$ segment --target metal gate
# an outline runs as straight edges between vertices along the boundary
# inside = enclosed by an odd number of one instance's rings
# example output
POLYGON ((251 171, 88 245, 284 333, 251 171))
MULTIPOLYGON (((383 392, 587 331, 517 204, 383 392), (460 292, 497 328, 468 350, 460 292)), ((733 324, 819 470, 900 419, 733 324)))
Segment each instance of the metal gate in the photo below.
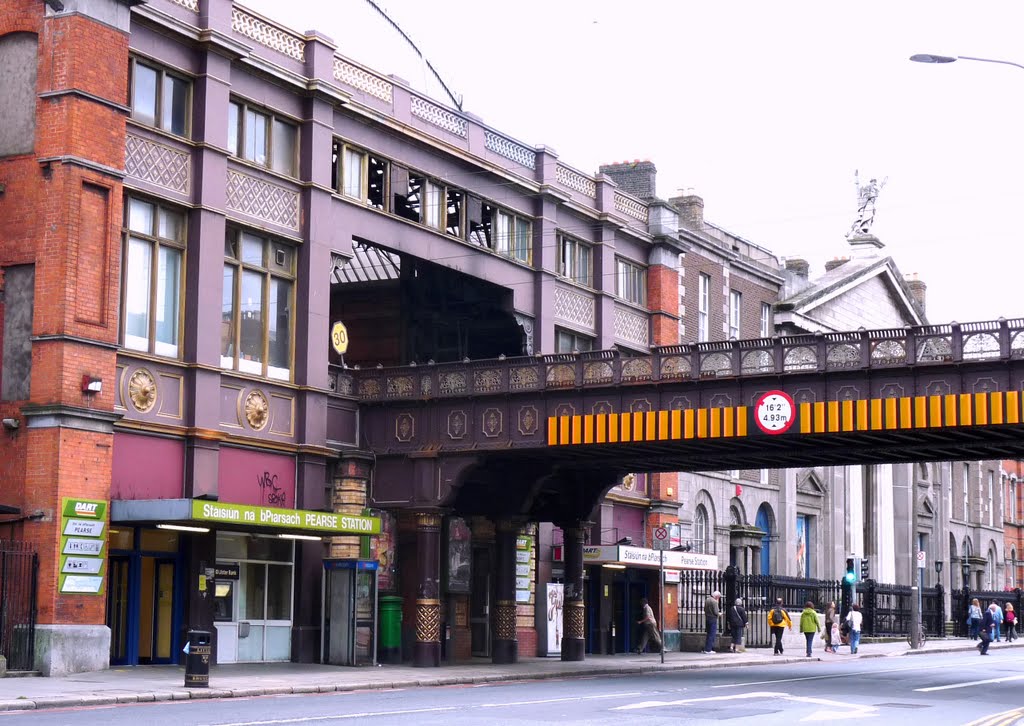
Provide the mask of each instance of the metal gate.
POLYGON ((6 658, 8 670, 32 670, 34 662, 34 637, 37 609, 37 587, 38 557, 33 547, 24 542, 0 541, 0 654, 6 658))

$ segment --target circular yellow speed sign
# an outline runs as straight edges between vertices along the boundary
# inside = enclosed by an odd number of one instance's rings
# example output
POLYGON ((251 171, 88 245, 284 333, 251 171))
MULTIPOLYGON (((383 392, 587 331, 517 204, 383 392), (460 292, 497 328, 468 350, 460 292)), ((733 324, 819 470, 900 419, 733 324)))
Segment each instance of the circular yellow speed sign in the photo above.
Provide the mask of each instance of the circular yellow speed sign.
POLYGON ((344 355, 347 351, 349 343, 347 328, 342 322, 339 321, 332 324, 330 336, 333 349, 340 355, 344 355))

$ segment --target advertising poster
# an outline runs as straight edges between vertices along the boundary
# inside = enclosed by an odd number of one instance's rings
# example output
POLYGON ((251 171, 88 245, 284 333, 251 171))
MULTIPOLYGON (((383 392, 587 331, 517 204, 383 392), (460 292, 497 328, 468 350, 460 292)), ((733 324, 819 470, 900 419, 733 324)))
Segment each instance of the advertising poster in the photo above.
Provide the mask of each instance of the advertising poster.
POLYGON ((448 520, 448 552, 447 589, 448 593, 469 594, 471 586, 471 568, 472 554, 471 531, 465 519, 453 517, 448 520))
POLYGON ((376 537, 368 538, 370 542, 370 559, 376 559, 379 564, 378 573, 378 590, 383 593, 392 592, 398 590, 397 575, 397 566, 395 554, 396 538, 396 521, 394 516, 384 511, 374 511, 374 515, 379 517, 381 521, 381 531, 376 537))
POLYGON ((563 583, 547 583, 546 588, 547 615, 546 619, 547 641, 547 655, 552 656, 561 655, 561 645, 563 618, 563 583))
POLYGON ((809 564, 807 556, 807 516, 798 514, 796 522, 796 556, 797 572, 799 577, 809 577, 809 564))

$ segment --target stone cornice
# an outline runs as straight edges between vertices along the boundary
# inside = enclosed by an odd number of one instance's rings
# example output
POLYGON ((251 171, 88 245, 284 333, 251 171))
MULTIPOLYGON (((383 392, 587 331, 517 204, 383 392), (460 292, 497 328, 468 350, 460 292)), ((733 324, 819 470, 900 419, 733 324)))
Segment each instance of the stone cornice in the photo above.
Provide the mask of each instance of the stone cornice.
POLYGON ((66 428, 104 434, 113 434, 114 424, 121 418, 122 414, 112 411, 99 410, 64 404, 27 404, 21 407, 21 413, 26 417, 26 428, 31 429, 54 428, 66 428))

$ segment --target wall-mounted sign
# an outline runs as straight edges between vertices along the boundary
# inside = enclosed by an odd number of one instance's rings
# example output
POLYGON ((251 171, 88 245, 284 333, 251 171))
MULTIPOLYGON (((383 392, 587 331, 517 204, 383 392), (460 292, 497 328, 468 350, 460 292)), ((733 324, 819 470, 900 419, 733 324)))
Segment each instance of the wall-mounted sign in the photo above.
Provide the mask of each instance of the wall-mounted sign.
POLYGON ((337 321, 332 324, 330 336, 331 340, 331 344, 334 351, 340 355, 344 355, 347 351, 349 340, 346 326, 341 321, 337 321))
POLYGON ((107 502, 100 500, 90 500, 63 498, 61 512, 60 571, 58 588, 60 593, 99 595, 103 593, 104 575, 106 560, 104 551, 106 542, 105 534, 107 502))
POLYGON ((533 602, 534 579, 536 570, 535 539, 532 533, 532 529, 528 527, 525 531, 521 531, 516 537, 515 543, 516 551, 516 603, 524 605, 528 605, 533 602))
POLYGON ((216 563, 213 569, 213 579, 218 580, 239 580, 240 576, 240 567, 238 563, 216 563))
POLYGON ((295 510, 198 500, 192 500, 192 518, 201 521, 217 522, 264 527, 278 529, 293 529, 317 531, 327 534, 378 534, 381 529, 381 520, 377 517, 303 510, 295 510))

